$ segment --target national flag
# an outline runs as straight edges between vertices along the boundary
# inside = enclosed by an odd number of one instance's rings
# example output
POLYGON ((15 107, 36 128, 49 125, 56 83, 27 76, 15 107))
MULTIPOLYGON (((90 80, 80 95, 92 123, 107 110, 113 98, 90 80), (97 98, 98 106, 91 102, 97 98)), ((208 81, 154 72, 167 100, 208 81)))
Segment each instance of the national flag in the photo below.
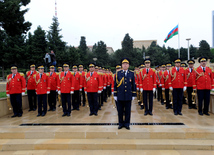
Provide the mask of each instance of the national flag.
POLYGON ((164 41, 165 43, 174 36, 178 34, 178 25, 172 29, 169 33, 164 41))

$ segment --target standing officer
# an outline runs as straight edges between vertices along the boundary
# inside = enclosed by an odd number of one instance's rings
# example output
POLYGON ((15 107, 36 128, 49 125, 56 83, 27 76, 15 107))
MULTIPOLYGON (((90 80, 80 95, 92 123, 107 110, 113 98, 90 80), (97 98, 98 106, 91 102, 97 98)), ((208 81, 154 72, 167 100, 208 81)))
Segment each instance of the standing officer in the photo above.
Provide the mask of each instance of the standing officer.
POLYGON ((11 68, 11 70, 12 74, 8 75, 7 78, 6 93, 9 98, 10 96, 10 101, 12 105, 13 109, 13 111, 14 115, 10 117, 21 117, 23 113, 22 108, 22 95, 26 94, 25 93, 25 89, 26 83, 23 73, 19 73, 16 65, 12 65, 11 68))
MULTIPOLYGON (((103 101, 102 97, 103 93, 102 95, 103 89, 103 84, 104 86, 103 81, 103 74, 101 68, 102 67, 98 67, 97 74, 99 75, 101 84, 102 87, 101 92, 102 93, 98 94, 98 106, 99 108, 97 109, 101 110, 101 106, 103 106, 103 102, 102 99, 103 101)), ((96 70, 96 69, 95 68, 95 70, 96 70)))
POLYGON ((82 90, 82 77, 77 70, 77 66, 75 64, 72 69, 73 69, 73 73, 72 73, 74 77, 74 94, 72 94, 72 101, 73 109, 71 110, 78 110, 79 112, 80 100, 80 93, 82 90))
POLYGON ((36 91, 38 98, 38 113, 37 117, 41 116, 45 116, 47 112, 47 94, 50 94, 50 84, 49 80, 48 75, 47 76, 44 72, 44 67, 43 65, 39 65, 38 68, 39 73, 34 75, 35 80, 36 84, 36 91))
POLYGON ((55 66, 51 65, 53 66, 50 66, 49 80, 50 82, 50 94, 48 94, 48 95, 49 110, 47 111, 55 111, 56 109, 56 97, 57 85, 58 77, 56 73, 55 72, 55 66))
POLYGON ((200 65, 196 70, 196 84, 197 88, 198 102, 198 111, 199 115, 201 115, 205 114, 205 115, 209 116, 209 112, 208 114, 209 109, 210 95, 210 90, 214 91, 214 85, 212 72, 211 68, 210 68, 206 66, 207 60, 207 58, 206 57, 202 57, 198 60, 200 64, 200 65), (204 100, 204 108, 202 113, 202 104, 204 100))
POLYGON ((181 110, 182 112, 182 105, 183 93, 187 88, 187 80, 184 68, 180 67, 181 63, 181 58, 180 60, 179 58, 174 61, 175 63, 175 67, 170 70, 170 80, 169 78, 171 84, 169 84, 170 88, 170 90, 173 90, 173 105, 174 115, 182 115, 181 110))
POLYGON ((193 60, 188 60, 187 62, 189 67, 186 69, 187 83, 187 87, 188 101, 189 109, 193 109, 191 108, 197 109, 195 104, 192 104, 192 94, 193 90, 196 91, 196 72, 195 72, 193 67, 195 63, 195 61, 193 60))
POLYGON ((103 106, 103 102, 106 102, 106 97, 105 97, 107 82, 106 84, 107 80, 106 82, 105 68, 101 68, 102 76, 103 90, 101 94, 101 106, 103 106))
POLYGON ((118 114, 119 125, 118 129, 120 129, 123 127, 124 127, 128 130, 130 130, 130 126, 131 110, 131 105, 132 99, 133 101, 135 96, 136 98, 136 89, 134 73, 128 70, 130 62, 131 61, 127 58, 123 58, 121 61, 122 67, 122 69, 116 73, 114 83, 114 98, 117 102, 117 106, 118 114), (123 119, 123 115, 125 112, 125 120, 123 119))
MULTIPOLYGON (((62 67, 59 66, 58 68, 58 72, 56 73, 57 75, 57 90, 56 90, 58 93, 58 87, 59 83, 58 85, 59 79, 59 75, 60 75, 62 71, 62 67)), ((62 107, 61 94, 60 96, 57 92, 56 97, 57 95, 57 99, 59 103, 58 107, 62 107)))
POLYGON ((26 72, 27 89, 28 98, 29 106, 29 110, 27 111, 33 111, 31 110, 35 111, 37 108, 37 104, 36 100, 37 102, 36 97, 37 99, 35 88, 36 90, 36 86, 35 79, 33 77, 36 73, 37 75, 36 69, 35 71, 35 66, 33 63, 30 67, 30 71, 26 72))
POLYGON ((98 94, 101 94, 102 86, 101 80, 99 75, 95 71, 95 67, 93 63, 92 62, 89 66, 89 72, 86 74, 85 79, 86 79, 85 82, 85 91, 87 94, 90 110, 90 112, 89 116, 95 115, 96 117, 98 114, 97 115, 98 111, 98 94))
POLYGON ((144 68, 141 72, 141 78, 140 82, 142 85, 140 89, 140 90, 143 94, 143 101, 145 109, 145 111, 144 115, 146 116, 147 114, 152 115, 154 114, 152 114, 153 106, 153 93, 155 93, 156 89, 156 73, 155 69, 151 69, 150 67, 151 63, 151 60, 149 59, 145 59, 144 63, 146 68, 144 68), (147 98, 147 94, 149 94, 149 108, 148 105, 147 98))
MULTIPOLYGON (((85 78, 85 72, 83 70, 83 65, 79 65, 79 73, 81 77, 82 82, 81 80, 82 84, 82 89, 81 87, 82 91, 80 93, 82 94, 83 98, 83 106, 85 106, 86 99, 85 98, 84 84, 85 78)), ((80 105, 81 103, 81 94, 80 96, 80 105)))
POLYGON ((68 63, 64 63, 63 66, 64 72, 61 72, 60 76, 59 74, 58 88, 58 92, 59 96, 61 93, 62 105, 63 109, 63 113, 62 117, 66 116, 70 116, 71 110, 71 94, 75 93, 74 92, 74 77, 69 70, 69 66, 68 63), (66 104, 67 102, 67 106, 66 104))

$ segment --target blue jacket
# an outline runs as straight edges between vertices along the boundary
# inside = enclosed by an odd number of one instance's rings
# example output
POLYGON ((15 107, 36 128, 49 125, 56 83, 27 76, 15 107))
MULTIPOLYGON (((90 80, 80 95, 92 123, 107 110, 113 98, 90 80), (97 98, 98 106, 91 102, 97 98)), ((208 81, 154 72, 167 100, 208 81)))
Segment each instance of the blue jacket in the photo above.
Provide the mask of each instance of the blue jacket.
POLYGON ((133 99, 131 98, 136 96, 136 86, 135 81, 134 72, 127 70, 127 74, 125 77, 124 72, 122 69, 121 71, 119 71, 115 74, 114 85, 114 96, 117 96, 117 100, 124 101, 128 101, 133 99))

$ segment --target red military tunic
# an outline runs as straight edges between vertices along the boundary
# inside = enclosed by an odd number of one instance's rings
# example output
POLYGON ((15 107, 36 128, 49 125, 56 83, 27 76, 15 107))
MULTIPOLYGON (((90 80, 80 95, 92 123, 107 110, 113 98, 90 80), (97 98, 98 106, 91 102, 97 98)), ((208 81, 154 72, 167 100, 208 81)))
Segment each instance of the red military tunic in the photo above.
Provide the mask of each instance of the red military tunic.
POLYGON ((188 68, 186 69, 187 83, 187 87, 193 87, 193 89, 196 89, 196 72, 195 72, 193 67, 192 71, 191 73, 190 68, 188 68))
POLYGON ((53 72, 51 76, 51 71, 49 74, 50 88, 50 90, 52 90, 56 91, 57 89, 57 85, 58 77, 57 73, 53 72))
POLYGON ((97 73, 97 72, 94 71, 92 76, 91 77, 91 72, 88 72, 85 77, 86 81, 85 79, 85 86, 84 88, 86 92, 97 92, 102 90, 102 83, 100 77, 97 73))
POLYGON ((79 74, 81 77, 81 81, 82 85, 81 89, 84 88, 85 75, 85 72, 84 71, 80 72, 79 70, 79 74))
POLYGON ((74 77, 74 90, 78 90, 82 89, 82 77, 79 72, 74 73, 76 72, 72 72, 72 74, 74 77))
POLYGON ((58 91, 61 91, 61 93, 71 93, 69 92, 74 91, 74 77, 69 70, 66 75, 67 76, 63 76, 65 75, 65 72, 61 72, 59 76, 58 85, 58 91))
POLYGON ((99 72, 96 73, 99 75, 101 83, 102 89, 101 89, 102 91, 104 86, 103 79, 103 73, 99 72))
POLYGON ((36 88, 36 83, 34 77, 34 75, 38 73, 39 72, 34 71, 31 75, 31 71, 29 71, 26 73, 27 85, 27 90, 35 90, 36 88))
POLYGON ((166 70, 163 74, 161 80, 162 88, 169 89, 169 85, 171 84, 169 78, 169 74, 170 74, 169 70, 166 70))
POLYGON ((200 66, 195 70, 196 74, 196 85, 198 90, 202 90, 206 89, 209 90, 214 89, 213 75, 212 72, 211 68, 207 67, 205 68, 205 72, 203 72, 203 70, 201 66, 200 66))
POLYGON ((149 71, 147 75, 147 70, 145 67, 141 72, 141 79, 140 81, 142 85, 143 90, 153 90, 153 88, 156 88, 156 73, 154 69, 149 68, 149 71))
POLYGON ((35 75, 34 76, 36 84, 36 91, 37 95, 46 94, 47 94, 48 91, 50 91, 50 84, 48 74, 47 76, 44 72, 42 75, 42 78, 40 78, 40 73, 39 73, 35 75))
POLYGON ((107 85, 107 80, 106 73, 103 73, 103 87, 107 88, 106 87, 107 85))
POLYGON ((176 67, 172 67, 174 68, 170 69, 170 76, 169 74, 170 79, 169 79, 171 84, 169 84, 169 87, 178 88, 184 88, 184 86, 187 86, 187 80, 185 72, 185 69, 181 67, 179 67, 179 71, 177 71, 176 67))
POLYGON ((6 90, 6 94, 20 94, 25 92, 26 82, 24 76, 24 74, 22 73, 17 73, 14 78, 12 78, 13 74, 8 75, 7 78, 6 90))

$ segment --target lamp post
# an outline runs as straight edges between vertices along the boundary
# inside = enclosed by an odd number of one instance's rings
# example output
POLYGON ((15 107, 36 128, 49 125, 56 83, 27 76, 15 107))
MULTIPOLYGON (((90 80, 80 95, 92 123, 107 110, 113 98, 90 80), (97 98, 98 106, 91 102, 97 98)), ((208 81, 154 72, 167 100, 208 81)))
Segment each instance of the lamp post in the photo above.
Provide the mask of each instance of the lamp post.
POLYGON ((95 62, 95 66, 96 64, 97 58, 93 58, 93 61, 95 62))
POLYGON ((189 45, 189 40, 191 40, 191 38, 187 38, 186 40, 188 41, 188 60, 190 60, 190 56, 189 45))

